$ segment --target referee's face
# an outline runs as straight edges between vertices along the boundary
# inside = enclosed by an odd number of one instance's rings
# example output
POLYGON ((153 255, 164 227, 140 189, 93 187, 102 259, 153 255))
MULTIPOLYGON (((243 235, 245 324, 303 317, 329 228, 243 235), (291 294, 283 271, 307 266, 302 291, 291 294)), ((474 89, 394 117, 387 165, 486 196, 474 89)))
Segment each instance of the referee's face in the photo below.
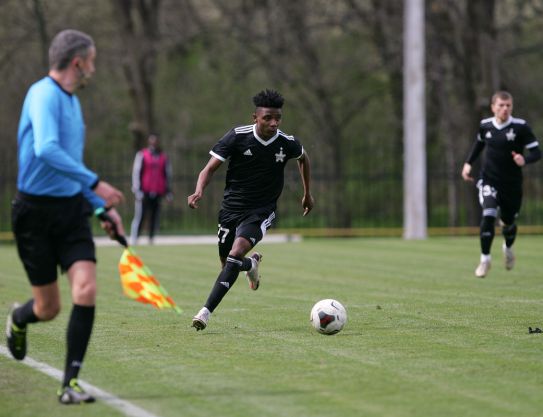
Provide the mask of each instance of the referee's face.
POLYGON ((492 104, 491 109, 496 118, 501 123, 506 122, 512 114, 513 104, 511 99, 502 99, 498 97, 492 104))
POLYGON ((257 107, 253 116, 253 118, 256 124, 256 130, 259 136, 264 139, 268 139, 274 136, 277 132, 279 126, 281 122, 282 114, 282 110, 278 108, 257 107))

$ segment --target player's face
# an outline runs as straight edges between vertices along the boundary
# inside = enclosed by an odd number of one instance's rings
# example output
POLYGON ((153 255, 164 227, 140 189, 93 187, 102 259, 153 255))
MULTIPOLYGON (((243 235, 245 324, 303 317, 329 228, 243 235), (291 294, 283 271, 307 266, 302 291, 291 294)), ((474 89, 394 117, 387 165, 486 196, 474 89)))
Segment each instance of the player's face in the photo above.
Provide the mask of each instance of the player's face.
POLYGON ((77 57, 75 63, 78 76, 77 83, 79 88, 84 88, 88 83, 95 71, 96 48, 91 47, 88 54, 85 58, 77 57))
POLYGON ((264 139, 268 139, 274 136, 277 132, 279 126, 281 122, 282 114, 282 110, 275 108, 270 108, 258 107, 253 115, 254 120, 256 124, 256 130, 259 136, 264 139))
POLYGON ((491 109, 493 113, 499 122, 503 123, 507 121, 512 114, 513 104, 511 99, 502 99, 498 97, 492 104, 491 109))

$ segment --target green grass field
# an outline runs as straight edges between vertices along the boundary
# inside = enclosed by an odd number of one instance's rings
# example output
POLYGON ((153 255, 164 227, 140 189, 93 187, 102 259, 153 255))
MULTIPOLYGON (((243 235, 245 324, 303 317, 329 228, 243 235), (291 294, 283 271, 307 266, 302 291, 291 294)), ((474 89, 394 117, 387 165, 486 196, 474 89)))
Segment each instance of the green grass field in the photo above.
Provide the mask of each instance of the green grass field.
MULTIPOLYGON (((207 329, 198 333, 190 327, 192 316, 204 302, 219 270, 215 246, 140 247, 137 251, 185 312, 181 315, 137 303, 122 295, 116 267, 122 250, 117 247, 99 248, 99 300, 94 332, 81 378, 160 417, 336 417, 428 417, 543 416, 543 334, 528 334, 528 327, 543 327, 543 237, 520 236, 516 246, 518 262, 514 271, 504 271, 500 250, 501 240, 495 241, 493 269, 486 279, 475 279, 473 272, 479 257, 477 238, 438 238, 409 242, 398 239, 314 239, 298 243, 258 245, 264 257, 261 267, 262 283, 258 292, 250 291, 242 275, 213 316, 207 329), (346 306, 349 320, 344 330, 335 336, 321 336, 309 326, 309 313, 313 304, 321 298, 336 298, 346 306)), ((81 406, 60 406, 54 397, 58 384, 53 378, 0 355, 0 417, 45 416, 123 416, 103 402, 81 406)), ((65 328, 70 305, 65 278, 61 278, 64 310, 55 321, 31 326, 29 333, 29 356, 57 368, 63 368, 65 328)), ((13 246, 5 245, 0 246, 0 310, 5 312, 13 300, 26 301, 30 290, 13 246)))

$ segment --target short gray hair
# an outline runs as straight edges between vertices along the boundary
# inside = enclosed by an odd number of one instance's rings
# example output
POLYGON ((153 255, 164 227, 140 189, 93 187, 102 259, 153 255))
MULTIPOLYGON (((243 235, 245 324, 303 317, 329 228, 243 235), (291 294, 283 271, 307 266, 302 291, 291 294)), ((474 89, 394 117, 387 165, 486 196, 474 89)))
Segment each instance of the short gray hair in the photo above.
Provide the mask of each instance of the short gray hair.
POLYGON ((69 64, 74 57, 79 56, 83 58, 87 57, 90 48, 94 46, 94 42, 91 36, 76 30, 68 29, 60 32, 55 36, 51 43, 49 50, 49 65, 50 69, 62 70, 68 67, 69 64))
POLYGON ((494 104, 497 99, 506 100, 511 100, 512 102, 513 98, 512 95, 508 91, 502 90, 498 91, 496 91, 493 95, 491 99, 491 104, 494 104))

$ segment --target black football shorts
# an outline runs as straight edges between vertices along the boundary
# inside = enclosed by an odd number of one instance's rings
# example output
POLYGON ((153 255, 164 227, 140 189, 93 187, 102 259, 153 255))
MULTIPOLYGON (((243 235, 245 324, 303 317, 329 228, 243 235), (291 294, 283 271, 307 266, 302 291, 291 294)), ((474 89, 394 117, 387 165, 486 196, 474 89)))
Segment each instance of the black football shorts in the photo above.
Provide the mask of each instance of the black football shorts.
POLYGON ((218 241, 219 255, 222 259, 227 257, 233 245, 235 238, 242 237, 248 240, 253 248, 263 238, 266 232, 271 226, 275 218, 275 211, 268 209, 259 209, 244 213, 236 213, 222 209, 219 213, 218 226, 218 241))
POLYGON ((483 210, 483 216, 499 217, 507 225, 513 224, 518 216, 522 202, 522 184, 503 185, 499 185, 480 179, 477 184, 479 191, 479 198, 480 204, 483 210))
POLYGON ((29 195, 19 192, 12 203, 12 228, 16 241, 18 253, 32 286, 41 286, 57 281, 59 265, 62 272, 66 272, 75 261, 85 260, 96 262, 95 251, 89 220, 92 210, 89 204, 81 193, 71 197, 53 197, 29 195))

